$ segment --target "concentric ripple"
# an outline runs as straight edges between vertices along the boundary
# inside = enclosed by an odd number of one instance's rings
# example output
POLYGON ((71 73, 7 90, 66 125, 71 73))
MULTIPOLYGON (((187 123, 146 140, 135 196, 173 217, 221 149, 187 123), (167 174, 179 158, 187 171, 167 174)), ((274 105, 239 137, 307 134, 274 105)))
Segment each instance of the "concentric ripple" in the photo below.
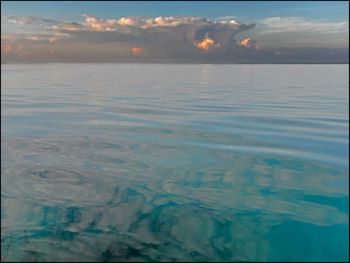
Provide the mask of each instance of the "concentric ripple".
POLYGON ((1 261, 43 262, 48 261, 73 262, 84 261, 105 262, 128 261, 229 261, 247 262, 262 261, 345 261, 349 259, 349 112, 348 65, 223 65, 51 64, 37 65, 1 65, 1 261))
POLYGON ((95 205, 103 204, 108 201, 108 196, 106 193, 110 188, 107 183, 104 187, 103 183, 93 176, 89 176, 86 174, 81 174, 71 170, 55 167, 29 167, 19 165, 3 170, 2 185, 3 194, 15 197, 25 198, 26 199, 57 204, 95 205))

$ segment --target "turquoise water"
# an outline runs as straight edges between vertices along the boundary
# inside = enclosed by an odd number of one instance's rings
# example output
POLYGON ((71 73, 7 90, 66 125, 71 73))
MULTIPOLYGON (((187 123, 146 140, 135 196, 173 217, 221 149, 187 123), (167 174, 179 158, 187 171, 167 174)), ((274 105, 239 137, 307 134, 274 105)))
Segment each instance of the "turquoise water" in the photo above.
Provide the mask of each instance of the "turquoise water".
POLYGON ((3 261, 270 261, 337 261, 348 260, 349 230, 349 179, 348 174, 349 118, 348 65, 205 65, 115 64, 41 64, 35 65, 1 65, 1 257, 3 261))

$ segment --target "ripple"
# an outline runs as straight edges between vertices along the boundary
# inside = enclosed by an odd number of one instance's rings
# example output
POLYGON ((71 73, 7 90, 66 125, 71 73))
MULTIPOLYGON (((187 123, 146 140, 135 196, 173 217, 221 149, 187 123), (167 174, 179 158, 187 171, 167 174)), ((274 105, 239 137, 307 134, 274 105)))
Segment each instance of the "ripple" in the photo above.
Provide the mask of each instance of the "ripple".
POLYGON ((108 184, 104 185, 102 180, 98 180, 93 176, 89 176, 88 173, 80 173, 72 170, 55 167, 45 167, 35 166, 31 167, 18 165, 4 170, 2 178, 2 190, 3 194, 43 202, 48 202, 58 204, 95 205, 101 204, 108 201, 108 184))
POLYGON ((36 150, 40 152, 60 152, 60 148, 58 146, 47 143, 41 142, 35 142, 36 150))
POLYGON ((1 199, 1 260, 6 261, 265 261, 287 260, 294 261, 308 253, 309 259, 338 260, 348 256, 348 181, 348 87, 347 66, 263 65, 181 65, 73 65, 52 65, 8 65, 2 87, 2 109, 1 170, 2 174, 1 199), (294 242, 285 237, 292 233, 294 242), (342 232, 333 231, 340 225, 342 232))

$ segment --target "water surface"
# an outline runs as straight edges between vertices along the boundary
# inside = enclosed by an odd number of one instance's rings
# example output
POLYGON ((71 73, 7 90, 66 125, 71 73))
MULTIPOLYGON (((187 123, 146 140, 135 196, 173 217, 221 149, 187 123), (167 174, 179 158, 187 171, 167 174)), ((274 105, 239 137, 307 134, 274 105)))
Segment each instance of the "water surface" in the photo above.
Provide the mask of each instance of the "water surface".
POLYGON ((1 255, 3 261, 270 261, 337 261, 348 260, 349 230, 349 202, 348 174, 349 118, 348 65, 195 65, 127 64, 40 64, 36 65, 1 65, 1 255))

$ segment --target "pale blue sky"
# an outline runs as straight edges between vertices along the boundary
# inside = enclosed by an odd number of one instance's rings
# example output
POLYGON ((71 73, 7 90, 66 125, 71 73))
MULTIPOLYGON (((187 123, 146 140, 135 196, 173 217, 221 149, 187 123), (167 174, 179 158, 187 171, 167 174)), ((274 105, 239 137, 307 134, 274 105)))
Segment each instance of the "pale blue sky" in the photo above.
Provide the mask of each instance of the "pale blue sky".
POLYGON ((208 2, 193 1, 183 2, 157 2, 147 1, 134 2, 92 1, 71 1, 66 2, 54 1, 42 1, 32 2, 28 1, 2 2, 3 11, 8 15, 25 16, 39 16, 52 18, 60 20, 78 21, 82 20, 81 14, 91 14, 106 18, 126 16, 163 16, 178 15, 201 16, 212 18, 223 16, 233 16, 243 21, 252 21, 263 18, 278 16, 293 16, 334 21, 340 21, 348 18, 349 3, 345 1, 269 1, 225 2, 218 1, 208 2))

